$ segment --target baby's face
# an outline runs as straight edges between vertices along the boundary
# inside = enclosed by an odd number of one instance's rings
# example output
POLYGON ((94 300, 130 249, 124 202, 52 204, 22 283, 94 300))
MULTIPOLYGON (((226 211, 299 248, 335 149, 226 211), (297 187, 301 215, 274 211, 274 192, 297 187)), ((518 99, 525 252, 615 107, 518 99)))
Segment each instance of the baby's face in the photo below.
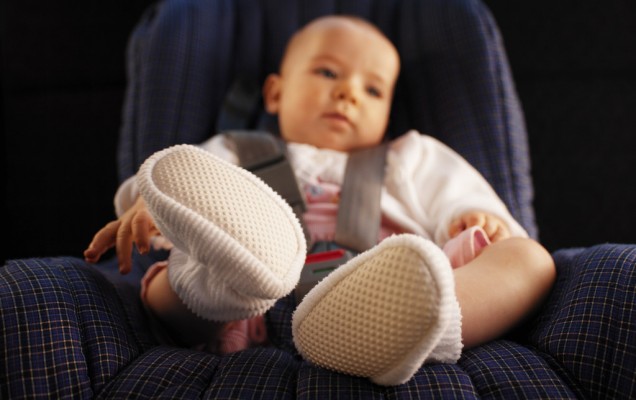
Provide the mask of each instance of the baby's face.
POLYGON ((278 114, 281 135, 286 141, 309 144, 322 148, 346 151, 376 145, 381 142, 387 127, 395 82, 399 71, 399 58, 393 45, 379 33, 364 25, 339 18, 320 22, 306 29, 292 42, 281 68, 281 74, 270 77, 265 88, 265 98, 268 111, 278 114))

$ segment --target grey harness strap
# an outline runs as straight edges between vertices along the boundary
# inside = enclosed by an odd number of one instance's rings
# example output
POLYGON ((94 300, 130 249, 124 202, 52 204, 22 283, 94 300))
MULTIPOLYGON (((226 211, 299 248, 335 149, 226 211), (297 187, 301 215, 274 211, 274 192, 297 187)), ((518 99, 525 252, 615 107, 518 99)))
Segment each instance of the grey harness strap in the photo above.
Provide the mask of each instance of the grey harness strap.
MULTIPOLYGON (((335 242, 343 247, 359 252, 369 249, 377 243, 381 220, 380 199, 384 175, 387 145, 383 144, 379 146, 354 152, 349 155, 345 173, 337 219, 335 242)), ((303 196, 297 183, 295 175, 286 156, 286 147, 283 141, 266 131, 230 131, 225 133, 226 143, 237 155, 241 166, 255 174, 268 184, 288 202, 301 221, 306 208, 303 196)), ((303 224, 306 236, 309 239, 307 231, 303 224)))
MULTIPOLYGON (((367 149, 351 153, 348 158, 338 211, 335 243, 356 252, 362 252, 372 247, 377 243, 381 219, 380 200, 388 145, 384 144, 375 148, 367 149)), ((268 184, 288 202, 301 222, 308 244, 310 244, 309 233, 303 221, 303 214, 306 209, 304 199, 291 166, 286 156, 286 147, 282 140, 267 132, 260 131, 230 131, 225 133, 226 145, 237 154, 241 166, 259 177, 268 184)), ((316 254, 320 258, 313 260, 307 259, 295 291, 296 301, 300 302, 303 298, 315 285, 332 271, 354 256, 353 252, 342 249, 338 251, 316 254)))
MULTIPOLYGON (((281 140, 268 132, 260 131, 230 131, 225 133, 226 144, 238 155, 240 165, 260 178, 279 194, 291 206, 301 223, 303 214, 306 210, 306 206, 294 173, 286 156, 286 146, 281 140)), ((306 227, 302 224, 308 242, 309 236, 306 227)))
POLYGON ((351 153, 348 159, 344 179, 341 190, 337 219, 335 242, 343 246, 358 252, 362 252, 369 249, 377 244, 381 222, 381 216, 380 201, 385 169, 386 156, 388 145, 384 143, 375 147, 357 151, 351 153))

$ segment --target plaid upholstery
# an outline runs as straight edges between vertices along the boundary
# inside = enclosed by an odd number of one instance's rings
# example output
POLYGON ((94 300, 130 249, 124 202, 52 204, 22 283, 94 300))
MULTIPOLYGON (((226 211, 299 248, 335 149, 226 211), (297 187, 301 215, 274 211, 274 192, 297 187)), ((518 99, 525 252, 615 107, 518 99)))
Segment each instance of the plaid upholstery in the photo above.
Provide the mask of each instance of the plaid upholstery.
MULTIPOLYGON (((532 204, 532 191, 525 126, 498 29, 489 11, 477 0, 364 0, 295 1, 281 0, 247 1, 225 0, 167 0, 148 11, 131 36, 128 53, 128 86, 119 149, 119 176, 124 179, 134 174, 141 163, 154 152, 174 144, 203 142, 216 132, 220 111, 228 89, 239 78, 259 89, 267 74, 276 71, 287 40, 299 27, 315 17, 335 13, 359 15, 377 24, 395 44, 402 57, 402 70, 397 86, 389 132, 393 137, 415 129, 439 138, 460 153, 486 177, 510 209, 512 214, 534 238, 536 229, 532 204)), ((247 128, 276 129, 271 119, 259 108, 245 125, 230 128, 247 128)))
MULTIPOLYGON (((96 268, 74 258, 12 260, 0 269, 0 399, 91 398, 241 398, 400 398, 636 398, 635 276, 636 246, 603 245, 585 249, 567 249, 555 253, 559 277, 551 296, 536 316, 507 337, 465 352, 456 365, 425 365, 407 384, 383 388, 367 381, 314 367, 300 359, 292 343, 290 321, 295 305, 292 295, 282 300, 267 314, 271 345, 222 357, 160 344, 138 296, 138 272, 123 279, 109 267, 96 268)), ((268 73, 275 70, 286 40, 297 27, 316 16, 333 12, 362 15, 377 23, 396 44, 402 54, 403 70, 397 90, 390 131, 394 135, 413 127, 442 139, 461 153, 485 175, 529 232, 536 234, 531 204, 532 194, 525 129, 498 31, 488 11, 476 0, 329 0, 325 1, 167 0, 147 12, 131 37, 129 52, 129 81, 119 155, 121 178, 129 177, 149 154, 175 143, 200 143, 216 129, 218 111, 233 78, 249 76, 261 82, 268 73)), ((254 118, 262 126, 268 123, 262 114, 254 118)))
POLYGON ((149 329, 150 324, 138 297, 138 288, 100 273, 98 268, 73 258, 13 260, 0 269, 0 302, 2 309, 0 332, 0 398, 14 399, 59 398, 137 398, 144 399, 177 398, 252 399, 317 398, 493 398, 633 398, 636 394, 636 310, 636 272, 636 245, 602 245, 585 249, 567 249, 555 253, 559 275, 553 293, 537 316, 510 336, 466 351, 456 365, 431 364, 423 366, 413 379, 403 385, 392 387, 377 386, 365 379, 351 377, 312 366, 301 359, 291 344, 291 316, 295 306, 293 295, 283 299, 268 314, 271 345, 225 356, 220 356, 159 344, 149 329))
POLYGON ((0 348, 0 359, 4 360, 1 398, 61 398, 72 397, 87 398, 95 391, 100 391, 105 384, 119 373, 120 369, 152 346, 151 337, 137 294, 130 288, 111 285, 98 271, 86 267, 83 261, 71 258, 52 259, 35 259, 10 262, 0 269, 1 274, 0 287, 2 318, 0 348))
POLYGON ((578 382, 582 391, 592 398, 633 398, 636 393, 636 247, 632 245, 601 245, 582 250, 560 250, 553 255, 559 268, 558 281, 545 310, 536 321, 530 332, 530 340, 542 351, 558 360, 562 372, 578 382))

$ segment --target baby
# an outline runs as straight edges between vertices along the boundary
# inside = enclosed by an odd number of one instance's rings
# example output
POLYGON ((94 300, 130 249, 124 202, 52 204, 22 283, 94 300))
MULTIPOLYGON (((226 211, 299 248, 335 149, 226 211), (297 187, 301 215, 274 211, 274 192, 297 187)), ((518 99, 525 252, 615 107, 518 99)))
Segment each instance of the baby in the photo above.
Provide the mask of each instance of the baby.
MULTIPOLYGON (((294 313, 292 330, 297 349, 308 361, 336 371, 366 377, 379 384, 392 385, 408 381, 424 362, 456 362, 463 346, 472 347, 499 337, 530 314, 547 295, 555 279, 554 264, 548 252, 526 234, 482 176, 455 152, 431 137, 411 131, 389 144, 384 186, 381 200, 382 222, 380 243, 336 269, 307 294, 294 313), (453 238, 467 231, 481 245, 469 246, 469 252, 452 248, 453 238), (454 270, 448 256, 440 249, 445 246, 454 260, 454 270)), ((119 217, 97 233, 85 253, 87 261, 96 263, 104 252, 116 245, 121 273, 130 271, 133 242, 142 254, 150 249, 150 238, 160 234, 174 244, 168 262, 151 269, 144 280, 143 302, 184 344, 215 343, 210 348, 222 351, 234 348, 230 332, 248 331, 253 345, 267 340, 262 315, 296 286, 307 252, 302 228, 291 209, 275 192, 251 174, 233 165, 239 162, 221 134, 198 147, 180 145, 156 153, 146 161, 135 178, 125 183, 116 196, 119 217)), ((300 185, 308 196, 308 212, 303 216, 310 230, 312 243, 333 241, 338 194, 349 152, 380 145, 386 133, 394 88, 401 65, 397 50, 375 26, 354 17, 332 16, 316 19, 296 33, 288 44, 279 73, 268 77, 262 90, 267 111, 278 116, 281 137, 288 143, 289 156, 300 185)))

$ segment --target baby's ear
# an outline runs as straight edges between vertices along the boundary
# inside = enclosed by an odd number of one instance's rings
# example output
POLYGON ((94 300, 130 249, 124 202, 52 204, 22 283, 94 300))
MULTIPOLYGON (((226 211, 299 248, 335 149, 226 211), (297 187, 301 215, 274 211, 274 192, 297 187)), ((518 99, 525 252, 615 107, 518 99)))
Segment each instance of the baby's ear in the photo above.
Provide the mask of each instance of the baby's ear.
POLYGON ((281 79, 280 75, 276 74, 270 74, 266 79, 263 88, 263 95, 265 107, 266 111, 271 114, 277 114, 279 109, 279 103, 281 92, 281 79))

